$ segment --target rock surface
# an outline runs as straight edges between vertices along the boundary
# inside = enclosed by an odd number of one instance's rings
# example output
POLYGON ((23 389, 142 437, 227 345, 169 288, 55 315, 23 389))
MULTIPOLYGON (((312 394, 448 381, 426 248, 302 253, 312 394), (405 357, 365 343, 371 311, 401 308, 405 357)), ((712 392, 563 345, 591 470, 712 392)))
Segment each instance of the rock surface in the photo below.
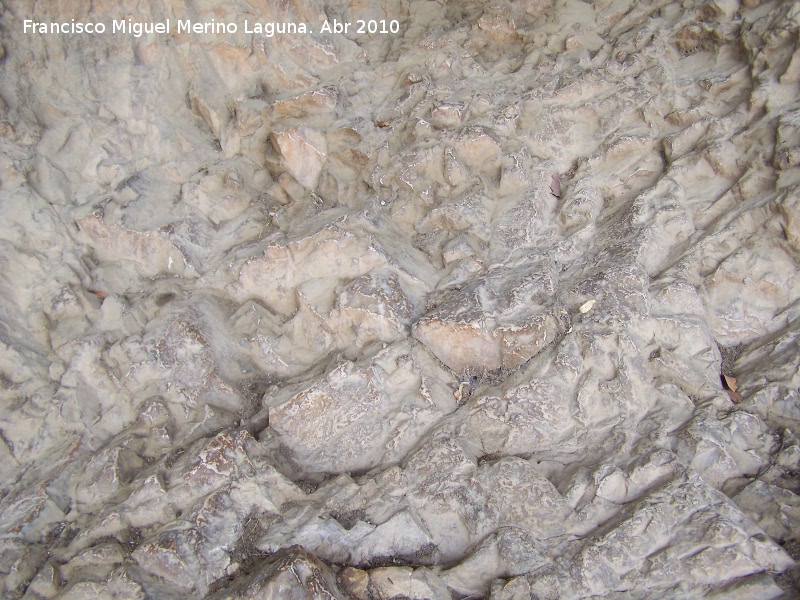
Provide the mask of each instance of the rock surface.
POLYGON ((0 430, 0 596, 10 598, 490 598, 794 598, 800 594, 800 347, 800 2, 772 0, 553 0, 430 2, 425 0, 229 3, 203 1, 6 2, 0 4, 0 430), (105 22, 106 34, 26 32, 25 20, 43 23, 105 22), (110 32, 119 19, 137 23, 171 22, 170 32, 110 32), (203 33, 179 29, 186 18, 197 24, 237 24, 237 29, 203 33), (308 24, 306 33, 266 33, 273 23, 308 24))

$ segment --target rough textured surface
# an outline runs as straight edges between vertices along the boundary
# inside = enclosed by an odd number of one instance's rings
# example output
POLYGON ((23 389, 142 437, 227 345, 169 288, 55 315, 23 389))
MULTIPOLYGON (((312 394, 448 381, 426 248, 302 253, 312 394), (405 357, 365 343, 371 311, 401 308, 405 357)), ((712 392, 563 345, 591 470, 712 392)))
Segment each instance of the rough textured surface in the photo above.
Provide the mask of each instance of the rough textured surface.
POLYGON ((800 2, 771 0, 580 0, 218 2, 210 0, 48 2, 0 1, 0 596, 11 598, 496 598, 792 598, 798 596, 800 542, 800 2), (25 34, 22 23, 127 20, 173 23, 170 33, 25 34), (246 33, 245 23, 307 23, 313 33, 246 33), (239 24, 236 33, 178 32, 177 20, 239 24), (358 19, 397 20, 398 33, 358 33, 358 19), (324 20, 352 23, 348 32, 320 32, 324 20))

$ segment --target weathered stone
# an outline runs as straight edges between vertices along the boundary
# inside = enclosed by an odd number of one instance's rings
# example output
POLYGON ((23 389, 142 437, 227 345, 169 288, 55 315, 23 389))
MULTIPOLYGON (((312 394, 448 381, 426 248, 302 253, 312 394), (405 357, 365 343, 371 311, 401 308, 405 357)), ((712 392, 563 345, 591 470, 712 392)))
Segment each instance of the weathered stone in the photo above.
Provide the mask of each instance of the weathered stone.
POLYGON ((468 369, 476 371, 489 371, 501 368, 513 369, 527 361, 556 339, 564 330, 563 325, 554 312, 532 304, 525 305, 523 298, 531 292, 523 286, 502 291, 512 297, 510 306, 498 306, 495 289, 487 283, 470 285, 450 298, 413 327, 413 335, 428 347, 445 364, 455 372, 462 373, 468 369), (519 298, 515 300, 512 295, 516 292, 519 298))
POLYGON ((491 507, 487 506, 488 490, 475 478, 476 466, 473 458, 454 440, 441 439, 429 441, 412 455, 404 471, 408 487, 415 491, 409 501, 416 517, 429 533, 442 560, 447 561, 449 557, 460 556, 487 531, 494 529, 495 517, 491 507))
POLYGON ((331 568, 300 547, 293 547, 280 552, 258 564, 252 575, 226 589, 208 597, 214 600, 245 598, 252 600, 264 600, 277 597, 289 597, 301 600, 311 600, 322 597, 344 600, 344 596, 338 587, 336 575, 331 568))
POLYGON ((428 387, 429 375, 422 376, 423 368, 428 374, 434 365, 423 349, 403 343, 379 352, 368 366, 363 367, 352 363, 341 364, 312 386, 287 398, 284 394, 264 399, 270 407, 270 425, 290 450, 294 461, 306 468, 322 469, 333 473, 365 470, 397 461, 413 446, 422 434, 440 418, 455 409, 455 400, 442 395, 441 379, 450 380, 440 370, 437 379, 430 379, 433 388, 428 387))
POLYGON ((111 501, 134 477, 144 465, 144 461, 132 452, 123 448, 116 447, 107 449, 96 455, 90 460, 78 482, 75 496, 82 512, 95 511, 111 501))
POLYGON ((351 596, 360 600, 367 600, 369 597, 369 576, 367 572, 363 570, 351 567, 346 567, 341 573, 340 578, 345 592, 351 596))
POLYGON ((285 118, 294 118, 305 117, 329 114, 331 115, 335 112, 339 99, 339 95, 335 89, 326 87, 316 90, 309 91, 292 97, 277 101, 272 104, 272 109, 274 117, 278 119, 285 118))
POLYGON ((467 111, 467 106, 462 103, 442 103, 433 107, 431 111, 431 120, 435 126, 446 128, 461 126, 467 111))
POLYGON ((570 520, 574 518, 573 510, 551 482, 539 473, 529 462, 517 458, 501 460, 493 465, 484 467, 479 478, 490 493, 488 503, 497 515, 498 525, 518 527, 527 531, 536 539, 542 540, 561 535, 570 528, 570 520))
POLYGON ((471 194, 464 197, 445 203, 432 209, 425 218, 420 221, 415 228, 421 233, 430 233, 441 230, 468 231, 483 240, 488 239, 489 233, 488 223, 492 208, 492 201, 483 194, 471 194))
POLYGON ((230 293, 240 302, 252 297, 259 298, 271 309, 288 317, 298 306, 295 293, 297 286, 306 281, 318 279, 338 280, 352 280, 384 264, 385 259, 367 242, 349 232, 330 227, 284 244, 270 244, 264 251, 262 257, 252 258, 242 266, 237 283, 230 286, 230 293))
POLYGON ((140 274, 149 277, 165 274, 192 276, 193 269, 186 263, 184 255, 169 240, 163 233, 154 231, 142 232, 129 230, 113 224, 107 224, 97 215, 89 215, 78 220, 78 224, 96 254, 101 260, 113 262, 124 261, 132 261, 140 274))
POLYGON ((800 286, 796 264, 778 243, 748 252, 742 250, 725 259, 708 279, 705 287, 711 327, 720 343, 729 346, 748 342, 773 332, 785 322, 781 315, 783 310, 800 292, 800 286), (762 273, 757 282, 747 274, 754 272, 762 273))
POLYGON ((223 173, 208 174, 198 180, 185 184, 181 190, 181 196, 184 202, 196 208, 209 218, 215 226, 235 218, 242 214, 250 205, 252 200, 243 188, 235 173, 223 173))
POLYGON ((384 567, 370 570, 368 592, 380 598, 391 598, 399 596, 403 596, 412 600, 446 600, 451 597, 447 587, 441 579, 431 571, 425 568, 414 569, 407 567, 384 567))
POLYGON ((299 128, 288 129, 271 135, 272 143, 280 153, 284 161, 286 169, 300 184, 313 191, 317 188, 321 172, 326 160, 327 148, 325 137, 321 132, 301 125, 299 128))
POLYGON ((535 571, 549 562, 536 538, 523 530, 512 528, 502 528, 487 538, 470 556, 457 566, 442 574, 442 579, 447 586, 460 594, 476 595, 488 592, 486 583, 501 577, 507 577, 535 571))
POLYGON ((123 3, 106 1, 8 2, 2 2, 0 167, 0 596, 40 598, 450 598, 775 598, 793 595, 797 541, 799 509, 798 239, 800 38, 797 3, 728 0, 443 2, 288 1, 223 3, 213 0, 123 3), (43 32, 43 25, 102 22, 108 34, 43 32), (107 31, 110 23, 158 24, 170 20, 171 32, 107 31))
POLYGON ((800 512, 800 497, 792 491, 756 479, 732 499, 741 510, 753 518, 757 525, 763 529, 767 535, 780 542, 793 541, 798 539, 797 533, 794 529, 792 524, 796 515, 800 512))
POLYGON ((742 487, 742 482, 755 475, 770 464, 770 457, 777 449, 777 437, 769 433, 764 422, 757 417, 746 413, 734 413, 721 420, 714 419, 705 411, 701 411, 680 438, 678 454, 690 459, 686 462, 695 470, 703 476, 708 483, 732 495, 742 487))
POLYGON ((486 455, 501 452, 509 454, 521 454, 540 451, 565 442, 574 436, 580 425, 574 416, 573 402, 561 394, 554 385, 548 382, 534 380, 529 383, 518 387, 511 387, 502 397, 487 395, 476 400, 471 408, 467 426, 471 438, 479 442, 486 455))
POLYGON ((126 556, 121 546, 114 541, 93 546, 80 554, 59 568, 59 573, 63 580, 71 581, 78 575, 82 580, 105 581, 116 567, 124 562, 126 556))
POLYGON ((0 504, 0 533, 8 538, 26 540, 31 542, 36 541, 41 537, 41 531, 52 526, 56 522, 64 518, 64 513, 54 501, 47 494, 46 485, 37 485, 10 496, 6 496, 0 504))
POLYGON ((496 178, 499 174, 502 159, 500 145, 492 133, 483 127, 469 127, 454 141, 454 148, 456 156, 467 168, 490 177, 496 178))
POLYGON ((669 589, 679 582, 679 587, 687 589, 697 585, 719 585, 766 569, 783 568, 792 561, 783 551, 761 540, 762 533, 723 495, 705 484, 697 475, 687 472, 639 504, 636 511, 613 531, 590 542, 581 553, 585 583, 594 594, 630 588, 643 579, 638 567, 644 560, 650 560, 651 570, 647 577, 651 584, 669 589), (730 560, 730 568, 723 571, 710 567, 730 560), (679 532, 674 529, 678 523, 682 525, 679 532))

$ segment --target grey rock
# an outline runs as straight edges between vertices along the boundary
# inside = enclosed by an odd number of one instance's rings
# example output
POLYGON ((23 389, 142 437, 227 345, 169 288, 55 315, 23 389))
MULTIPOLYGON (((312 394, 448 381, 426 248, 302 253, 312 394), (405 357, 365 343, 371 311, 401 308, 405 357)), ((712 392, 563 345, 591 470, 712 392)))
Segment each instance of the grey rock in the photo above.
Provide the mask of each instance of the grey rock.
POLYGON ((567 3, 539 0, 459 3, 289 0, 281 3, 141 2, 130 16, 114 3, 8 1, 0 9, 0 272, 0 596, 12 598, 451 598, 775 598, 796 596, 800 479, 798 208, 800 165, 798 3, 744 0, 567 3), (171 32, 91 34, 25 31, 25 23, 105 22, 129 18, 134 22, 171 22, 171 32), (307 33, 245 33, 245 22, 307 25, 307 33), (213 33, 178 31, 178 20, 224 28, 213 33), (326 19, 350 30, 321 31, 326 19))

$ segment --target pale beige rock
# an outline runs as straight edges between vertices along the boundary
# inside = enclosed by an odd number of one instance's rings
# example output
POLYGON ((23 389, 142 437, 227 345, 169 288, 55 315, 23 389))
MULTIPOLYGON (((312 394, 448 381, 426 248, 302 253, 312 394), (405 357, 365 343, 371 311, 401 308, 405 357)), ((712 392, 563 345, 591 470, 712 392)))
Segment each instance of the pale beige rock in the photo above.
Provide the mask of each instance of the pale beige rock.
MULTIPOLYGON (((488 456, 495 453, 508 454, 522 454, 541 451, 555 444, 568 445, 568 441, 581 427, 579 410, 572 401, 562 396, 552 383, 534 380, 523 386, 511 388, 501 396, 487 395, 478 398, 472 406, 466 426, 467 430, 488 456)), ((609 417, 600 404, 596 409, 601 415, 599 422, 609 417)))
POLYGON ((437 546, 433 538, 423 523, 409 510, 401 510, 362 538, 351 551, 351 560, 365 567, 381 557, 394 556, 409 562, 413 561, 424 563, 430 562, 433 555, 437 553, 437 546))
POLYGON ((187 183, 182 187, 181 194, 184 201, 188 204, 196 207, 216 225, 226 222, 242 214, 250 205, 252 201, 248 194, 244 190, 235 173, 224 173, 208 174, 197 182, 187 183))
POLYGON ((444 151, 444 173, 445 179, 450 185, 455 186, 460 185, 466 181, 467 177, 465 168, 461 164, 456 156, 453 147, 447 147, 444 151))
POLYGON ((345 596, 338 588, 336 576, 332 569, 301 548, 296 546, 279 552, 274 556, 260 563, 254 574, 209 597, 215 600, 242 598, 257 600, 278 597, 287 597, 311 600, 322 596, 336 600, 344 600, 345 596))
POLYGON ((79 572, 81 579, 89 579, 101 582, 107 580, 113 569, 124 562, 126 556, 121 545, 113 541, 91 547, 83 552, 58 569, 60 574, 65 580, 71 580, 79 572))
POLYGON ((118 262, 132 262, 136 271, 146 278, 164 274, 191 276, 194 270, 187 264, 184 256, 163 233, 154 231, 142 232, 129 230, 113 224, 106 224, 98 215, 89 215, 78 220, 78 225, 97 256, 103 261, 118 262))
POLYGON ((542 540, 558 536, 569 530, 575 515, 573 510, 551 482, 539 472, 529 462, 514 458, 504 459, 484 468, 479 477, 489 493, 489 504, 496 512, 499 526, 510 526, 522 528, 531 534, 535 539, 542 540))
POLYGON ((302 126, 298 128, 289 129, 271 134, 270 138, 273 144, 282 156, 286 169, 300 184, 313 191, 317 188, 322 170, 326 160, 327 146, 324 134, 308 127, 302 126))
MULTIPOLYGON (((467 286, 414 325, 412 332, 414 336, 428 347, 444 364, 457 373, 471 370, 476 372, 515 368, 527 361, 556 339, 564 330, 563 324, 554 314, 532 304, 527 306, 517 304, 512 300, 509 306, 499 306, 493 288, 484 282, 467 286), (515 317, 515 323, 508 323, 508 314, 515 317)), ((521 298, 526 295, 521 288, 516 292, 521 298)), ((508 290, 510 297, 514 297, 513 292, 508 290)))
POLYGON ((708 280, 705 288, 710 314, 710 323, 716 338, 725 345, 732 346, 742 342, 746 343, 766 335, 779 328, 785 320, 780 316, 784 309, 800 291, 797 265, 779 243, 771 243, 760 249, 749 252, 739 251, 723 261, 708 280), (749 275, 755 271, 762 273, 757 281, 749 275))
POLYGON ((452 263, 471 256, 475 255, 475 251, 469 243, 467 238, 463 236, 459 236, 447 243, 443 249, 443 260, 445 265, 452 263))
POLYGON ((458 197, 432 209, 416 226, 417 230, 421 233, 431 233, 441 230, 468 231, 483 240, 489 239, 490 233, 489 221, 493 206, 491 200, 483 194, 469 194, 462 197, 458 197))
POLYGON ((745 0, 406 2, 289 0, 282 2, 48 2, 3 1, 0 88, 0 445, 0 592, 4 597, 361 598, 778 598, 798 575, 788 555, 798 531, 798 306, 798 3, 745 0), (173 24, 167 35, 25 33, 22 23, 128 19, 173 24), (311 33, 244 33, 245 22, 307 24, 311 33), (240 30, 205 34, 177 31, 176 20, 238 24, 240 30), (358 19, 394 28, 388 33, 357 32, 358 19), (324 20, 351 23, 345 34, 319 32, 324 20), (741 403, 731 403, 720 376, 735 382, 741 403))
POLYGON ((790 193, 781 204, 779 209, 786 222, 785 228, 787 239, 795 251, 800 250, 800 216, 800 194, 794 193, 790 193))
POLYGON ((104 452, 99 453, 89 461, 85 469, 83 477, 77 483, 76 497, 80 506, 79 510, 86 512, 95 511, 104 506, 114 498, 133 477, 136 472, 145 464, 143 460, 131 451, 120 448, 111 448, 104 452))
POLYGON ((57 597, 72 600, 93 599, 100 600, 104 598, 129 598, 133 600, 143 600, 147 595, 142 586, 128 578, 124 573, 113 574, 107 581, 93 582, 80 582, 70 587, 57 597))
POLYGON ((28 593, 43 598, 54 598, 58 593, 60 578, 52 564, 48 564, 41 569, 32 580, 28 587, 28 593))
POLYGON ((485 581, 537 571, 549 562, 535 538, 521 529, 513 528, 500 528, 497 533, 490 536, 467 558, 457 566, 443 573, 442 578, 449 588, 456 590, 460 594, 476 595, 487 593, 485 581))
POLYGON ((159 536, 156 540, 142 544, 132 553, 132 559, 149 575, 169 583, 186 594, 191 594, 196 587, 193 565, 189 564, 192 559, 190 548, 183 546, 181 537, 175 532, 168 532, 159 536))
POLYGON ((700 411, 692 423, 679 437, 678 456, 691 457, 688 464, 703 477, 707 483, 732 495, 739 491, 744 480, 769 466, 769 456, 777 450, 778 438, 769 434, 765 423, 756 416, 745 413, 734 413, 719 421, 709 418, 705 411, 700 411))
POLYGON ((276 101, 272 105, 273 116, 277 119, 288 118, 310 117, 322 115, 329 115, 333 116, 340 98, 335 88, 326 87, 320 89, 307 92, 288 98, 276 101))
POLYGON ((518 154, 512 154, 503 158, 499 189, 500 194, 505 195, 523 191, 531 183, 528 174, 528 165, 530 161, 530 157, 527 152, 522 152, 518 154))
POLYGON ((495 514, 487 504, 488 489, 475 477, 477 468, 474 457, 455 440, 442 438, 429 440, 417 449, 410 458, 401 475, 404 484, 401 488, 413 490, 413 498, 410 503, 416 521, 424 527, 434 544, 440 561, 447 561, 450 557, 463 555, 466 550, 495 528, 495 514))
POLYGON ((482 127, 473 126, 468 128, 456 138, 454 148, 456 156, 467 168, 490 177, 497 177, 500 171, 502 156, 500 145, 498 141, 490 131, 482 127))
POLYGON ((754 515, 756 523, 772 538, 778 540, 792 540, 797 538, 792 525, 793 516, 800 512, 800 497, 792 491, 775 485, 756 480, 739 493, 733 499, 742 510, 754 515))
POLYGON ((464 103, 439 103, 431 109, 431 120, 434 125, 445 128, 457 127, 462 124, 468 108, 464 103))
POLYGON ((221 134, 224 123, 222 118, 212 106, 205 99, 195 92, 191 92, 189 96, 189 101, 192 108, 204 121, 215 137, 219 138, 221 134))
POLYGON ((415 311, 404 292, 396 277, 378 273, 358 278, 344 288, 337 298, 338 314, 331 326, 338 331, 341 339, 336 344, 345 351, 348 344, 355 344, 359 349, 374 341, 389 343, 402 339, 411 323, 412 317, 415 311), (351 330, 354 334, 354 340, 348 335, 351 330))
POLYGON ((369 576, 369 591, 380 598, 391 598, 401 595, 412 600, 446 600, 451 596, 445 583, 432 572, 425 568, 414 569, 407 567, 385 567, 371 570, 369 576))
POLYGON ((60 520, 64 514, 60 507, 49 497, 42 485, 26 489, 12 497, 4 498, 0 507, 2 511, 0 515, 0 532, 8 537, 22 541, 38 539, 37 529, 47 527, 60 520))
POLYGON ((561 226, 567 231, 586 225, 595 221, 600 213, 603 203, 600 193, 590 179, 584 178, 574 183, 565 198, 559 210, 558 219, 561 226))
POLYGON ((369 576, 367 572, 363 570, 350 567, 346 567, 342 572, 340 576, 345 592, 359 600, 367 600, 369 597, 369 576))
POLYGON ((332 227, 327 227, 308 236, 301 236, 284 244, 271 243, 263 252, 263 256, 249 259, 241 268, 237 284, 229 286, 231 294, 240 302, 252 297, 262 300, 268 307, 282 315, 289 316, 298 306, 295 294, 296 287, 306 281, 330 277, 334 273, 337 279, 352 280, 384 264, 385 258, 373 248, 368 241, 347 231, 332 227))
MULTIPOLYGON (((293 461, 305 468, 321 468, 332 473, 366 470, 397 461, 438 418, 454 410, 455 400, 438 396, 441 385, 428 389, 427 377, 420 379, 421 370, 435 368, 423 349, 410 346, 404 341, 378 353, 369 365, 364 367, 349 362, 341 364, 312 386, 286 398, 285 393, 274 398, 268 397, 264 400, 270 407, 270 425, 281 437, 291 452, 293 461), (380 444, 374 444, 377 438, 382 440, 380 444)), ((439 370, 438 378, 450 379, 439 370)))

